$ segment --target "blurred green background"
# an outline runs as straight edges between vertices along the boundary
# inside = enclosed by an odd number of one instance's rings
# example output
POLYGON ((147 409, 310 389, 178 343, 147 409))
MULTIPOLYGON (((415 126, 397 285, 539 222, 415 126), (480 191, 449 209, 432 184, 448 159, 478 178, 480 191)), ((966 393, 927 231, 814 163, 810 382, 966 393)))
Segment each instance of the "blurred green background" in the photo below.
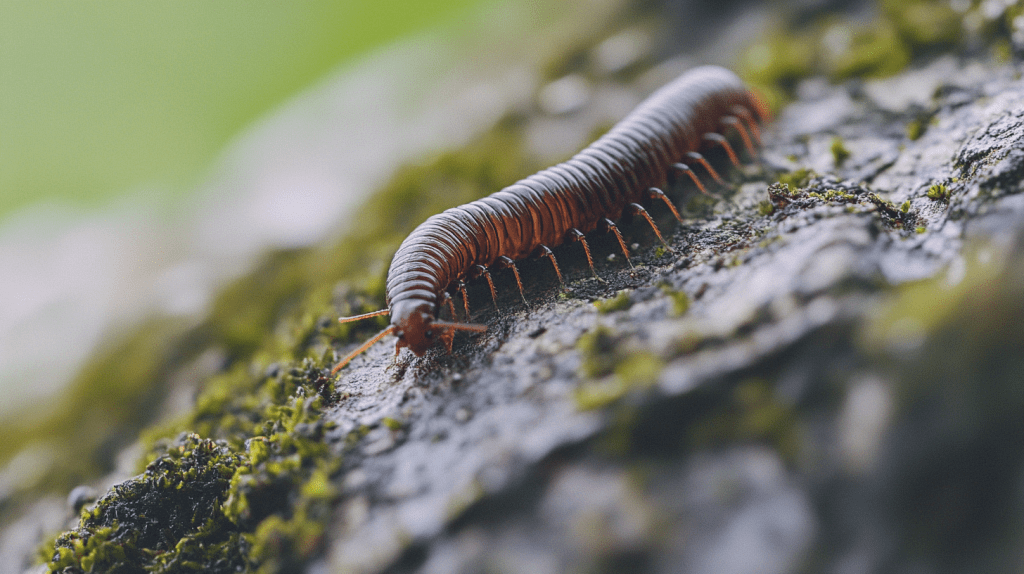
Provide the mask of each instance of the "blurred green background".
POLYGON ((186 194, 224 145, 248 123, 343 63, 401 37, 464 18, 479 0, 296 0, 289 2, 222 0, 211 2, 124 1, 84 2, 76 1, 7 1, 0 5, 0 219, 19 207, 41 200, 55 200, 83 207, 103 205, 112 198, 140 188, 152 188, 170 194, 186 194))

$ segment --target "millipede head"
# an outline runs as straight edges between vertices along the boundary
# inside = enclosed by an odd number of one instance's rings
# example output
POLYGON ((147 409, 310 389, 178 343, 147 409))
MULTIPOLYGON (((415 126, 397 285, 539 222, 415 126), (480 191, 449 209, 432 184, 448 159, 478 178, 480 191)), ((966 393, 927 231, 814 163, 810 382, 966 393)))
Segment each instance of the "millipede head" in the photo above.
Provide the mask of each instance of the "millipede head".
POLYGON ((434 318, 430 304, 425 302, 413 299, 394 303, 392 310, 392 324, 396 329, 395 333, 398 338, 396 345, 396 351, 407 346, 416 356, 422 356, 434 343, 435 333, 431 325, 434 318))
POLYGON ((480 332, 486 330, 486 326, 474 324, 455 323, 439 320, 435 318, 430 304, 419 300, 411 299, 395 303, 392 307, 392 326, 397 337, 396 350, 407 347, 417 356, 421 356, 439 340, 445 341, 457 330, 480 332))
POLYGON ((421 356, 439 339, 450 352, 455 331, 461 330, 476 332, 484 332, 487 326, 475 324, 454 323, 435 319, 432 313, 433 309, 429 303, 417 300, 406 300, 393 305, 392 308, 352 317, 340 318, 341 323, 344 323, 391 313, 392 324, 351 352, 332 369, 331 374, 335 374, 360 354, 384 337, 390 334, 397 335, 396 353, 407 346, 416 356, 421 356))

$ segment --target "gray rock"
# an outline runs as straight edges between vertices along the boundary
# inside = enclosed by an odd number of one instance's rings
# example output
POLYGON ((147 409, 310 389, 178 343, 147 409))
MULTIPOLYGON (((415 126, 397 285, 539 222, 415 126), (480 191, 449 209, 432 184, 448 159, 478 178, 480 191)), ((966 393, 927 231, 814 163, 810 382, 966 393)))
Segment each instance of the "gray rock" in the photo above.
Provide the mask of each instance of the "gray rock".
MULTIPOLYGON (((1017 565, 1024 487, 1021 410, 1024 335, 1021 287, 1024 153, 1024 85, 1013 67, 990 67, 948 58, 860 90, 818 83, 766 130, 764 165, 813 168, 804 188, 774 195, 772 214, 763 214, 775 173, 749 166, 740 186, 686 212, 686 224, 670 233, 674 254, 656 255, 651 233, 636 223, 626 232, 640 247, 635 272, 616 261, 599 265, 597 282, 568 247, 561 251, 570 280, 565 297, 535 286, 528 295, 535 305, 525 310, 507 284, 486 335, 456 343, 456 355, 400 356, 381 346, 355 362, 338 387, 354 396, 330 413, 343 432, 397 409, 406 417, 402 436, 381 449, 371 432, 360 455, 346 455, 346 468, 362 477, 343 503, 326 562, 340 572, 628 572, 973 571, 1017 565), (635 360, 634 371, 591 372, 584 338, 597 332, 616 368, 635 360), (916 288, 927 319, 887 323, 893 304, 910 310, 916 288), (601 314, 588 301, 612 295, 627 288, 628 308, 601 314), (968 245, 987 245, 989 281, 961 294, 983 266, 968 245), (905 135, 920 106, 930 106, 933 119, 919 140, 905 135), (851 155, 838 166, 828 150, 837 135, 851 155), (691 304, 683 315, 674 314, 672 291, 684 293, 691 304), (945 184, 949 200, 927 198, 928 187, 945 184), (939 87, 936 98, 922 100, 921 84, 939 87), (950 328, 967 329, 960 348, 950 328), (977 314, 957 314, 960 304, 969 304, 977 314)), ((611 249, 595 240, 595 254, 611 249)))

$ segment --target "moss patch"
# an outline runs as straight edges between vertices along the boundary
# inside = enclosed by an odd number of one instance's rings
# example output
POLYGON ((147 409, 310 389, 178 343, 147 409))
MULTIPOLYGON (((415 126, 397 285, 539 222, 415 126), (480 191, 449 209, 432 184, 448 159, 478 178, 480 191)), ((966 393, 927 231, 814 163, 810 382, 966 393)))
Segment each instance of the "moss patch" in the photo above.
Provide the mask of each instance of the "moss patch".
POLYGON ((823 63, 832 78, 839 80, 855 77, 881 77, 890 76, 900 72, 910 63, 912 54, 910 45, 895 24, 890 18, 881 18, 869 26, 852 28, 842 23, 825 31, 823 43, 833 40, 839 43, 826 52, 827 56, 823 63))
POLYGON ((247 462, 244 455, 235 452, 225 443, 200 438, 194 434, 182 434, 165 453, 151 462, 143 475, 116 486, 90 510, 83 510, 79 528, 58 536, 52 558, 47 565, 53 572, 138 572, 146 568, 163 571, 172 564, 184 571, 216 571, 225 572, 248 567, 243 543, 222 509, 234 472, 247 462))
POLYGON ((672 313, 676 316, 680 316, 686 313, 690 305, 690 297, 684 292, 672 289, 670 285, 666 284, 663 284, 659 286, 662 293, 669 297, 672 302, 672 313))
MULTIPOLYGON (((953 50, 972 50, 970 38, 996 48, 1010 45, 1009 38, 1014 29, 1013 21, 1024 9, 1018 5, 1010 7, 994 18, 986 13, 985 3, 970 2, 964 14, 958 14, 947 0, 880 0, 878 16, 868 22, 851 15, 825 13, 816 18, 794 20, 792 24, 776 25, 748 47, 740 58, 739 71, 742 77, 761 92, 775 110, 791 97, 799 81, 815 74, 835 80, 889 76, 900 72, 915 59, 953 50)), ((907 130, 912 140, 919 137, 923 125, 907 130)))
POLYGON ((767 190, 769 200, 773 205, 776 212, 784 213, 788 211, 809 209, 826 204, 845 204, 849 206, 863 205, 874 211, 882 222, 890 229, 908 231, 917 228, 919 216, 913 212, 909 201, 897 206, 860 186, 850 186, 825 178, 807 176, 807 187, 792 190, 788 183, 780 182, 770 185, 767 190))
POLYGON ((650 352, 633 348, 621 337, 606 327, 601 326, 582 335, 576 346, 582 357, 581 372, 585 379, 577 389, 575 395, 577 406, 580 410, 590 410, 605 407, 616 402, 632 389, 645 388, 655 383, 664 365, 661 358, 650 352))
MULTIPOLYGON (((60 491, 107 470, 102 463, 71 474, 67 468, 95 458, 70 455, 75 449, 90 453, 114 432, 136 437, 149 412, 130 404, 158 404, 166 388, 153 384, 186 358, 214 348, 224 357, 220 370, 202 383, 193 409, 175 420, 165 421, 142 432, 147 453, 142 475, 116 487, 83 516, 77 528, 61 535, 43 553, 51 570, 81 571, 296 572, 322 550, 323 536, 337 494, 331 478, 340 466, 339 454, 324 442, 328 426, 321 417, 328 401, 337 399, 328 373, 335 360, 335 346, 366 337, 380 327, 376 321, 340 325, 335 316, 378 309, 383 305, 386 264, 394 250, 413 227, 433 213, 484 196, 533 171, 520 152, 520 123, 511 117, 461 151, 441 155, 423 165, 405 168, 355 216, 354 229, 346 239, 326 247, 273 253, 251 273, 235 281, 219 295, 206 322, 176 338, 162 330, 99 362, 82 386, 88 388, 100 381, 106 401, 117 400, 116 416, 132 417, 134 428, 95 411, 95 402, 68 403, 69 412, 78 412, 82 422, 65 412, 59 428, 87 435, 93 443, 69 443, 67 467, 54 469, 46 487, 60 491), (84 431, 93 422, 104 423, 93 438, 84 431), (162 519, 179 525, 172 529, 156 527, 162 519), (121 400, 120 388, 136 393, 121 400)), ((356 430, 346 443, 359 440, 362 430, 356 430)), ((389 427, 401 425, 400 421, 384 421, 389 427)))
POLYGON ((950 197, 951 192, 945 184, 933 184, 927 189, 926 195, 928 198, 936 201, 948 202, 950 197))
POLYGON ((830 148, 836 166, 841 166, 850 156, 850 152, 845 146, 841 138, 837 137, 834 137, 831 143, 830 148))
POLYGON ((635 352, 619 358, 611 368, 613 375, 581 384, 574 395, 579 410, 592 410, 606 407, 617 402, 631 390, 648 387, 656 383, 665 362, 650 352, 635 352))
POLYGON ((814 173, 804 167, 791 172, 779 175, 779 182, 787 187, 801 188, 807 186, 814 174, 814 173))
POLYGON ((626 310, 632 306, 632 301, 629 290, 621 290, 613 297, 599 300, 594 302, 594 305, 601 314, 606 314, 618 311, 626 310))
POLYGON ((741 382, 734 388, 728 400, 720 402, 714 409, 695 422, 686 434, 690 448, 696 449, 713 447, 740 442, 761 442, 772 444, 786 460, 795 460, 799 449, 799 430, 797 414, 792 408, 780 402, 775 395, 773 386, 763 379, 750 379, 741 382))

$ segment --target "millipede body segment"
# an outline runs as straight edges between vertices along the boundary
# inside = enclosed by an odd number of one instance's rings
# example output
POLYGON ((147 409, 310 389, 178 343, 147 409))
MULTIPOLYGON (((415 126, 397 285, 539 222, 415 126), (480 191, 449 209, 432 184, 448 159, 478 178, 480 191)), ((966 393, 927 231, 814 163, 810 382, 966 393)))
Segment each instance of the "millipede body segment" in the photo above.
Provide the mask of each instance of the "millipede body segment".
POLYGON ((561 281, 561 274, 550 248, 572 240, 582 242, 592 269, 593 265, 584 235, 600 230, 614 233, 628 262, 630 256, 614 222, 627 214, 644 216, 660 239, 660 233, 641 205, 646 199, 664 202, 678 219, 678 212, 660 188, 675 174, 686 173, 703 192, 707 193, 690 165, 706 171, 715 181, 721 178, 698 152, 715 146, 724 149, 733 163, 739 163, 724 134, 737 131, 746 147, 753 153, 753 140, 759 140, 758 123, 767 120, 767 110, 734 73, 720 67, 706 66, 688 71, 650 96, 606 134, 568 160, 530 176, 484 198, 445 211, 427 219, 402 242, 390 266, 386 286, 388 309, 340 320, 344 322, 390 313, 390 326, 342 360, 334 369, 334 373, 379 339, 391 333, 398 337, 396 352, 406 346, 419 357, 439 339, 450 348, 456 330, 483 331, 485 326, 439 320, 439 312, 445 305, 456 317, 449 290, 460 290, 469 320, 463 281, 484 275, 495 295, 488 269, 511 268, 522 291, 515 261, 532 256, 549 257, 561 281))

